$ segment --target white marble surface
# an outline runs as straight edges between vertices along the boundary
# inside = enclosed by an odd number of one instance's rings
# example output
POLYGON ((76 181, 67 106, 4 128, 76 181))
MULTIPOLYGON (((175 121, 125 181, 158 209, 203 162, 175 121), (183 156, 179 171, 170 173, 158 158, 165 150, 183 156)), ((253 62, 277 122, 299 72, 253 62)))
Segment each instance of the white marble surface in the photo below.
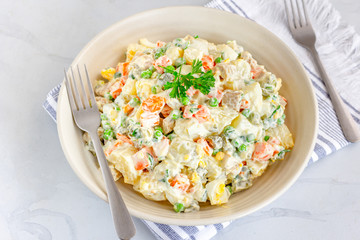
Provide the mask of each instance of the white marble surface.
MULTIPOLYGON (((1 161, 0 176, 0 239, 116 239, 107 204, 98 198, 84 186, 71 170, 62 152, 58 138, 55 123, 50 119, 41 106, 48 91, 63 79, 63 66, 68 66, 79 51, 94 35, 109 25, 129 15, 148 9, 171 5, 204 5, 208 0, 190 0, 174 1, 164 0, 148 1, 144 0, 130 1, 120 0, 96 1, 54 1, 27 1, 15 0, 13 1, 0 1, 0 80, 3 86, 0 98, 1 124, 0 139, 0 157, 1 161)), ((248 239, 360 239, 360 142, 329 156, 307 168, 295 185, 281 197, 267 207, 251 215, 238 220, 219 234, 213 239, 233 239, 237 236, 248 239)), ((331 0, 347 21, 354 25, 360 33, 360 2, 356 0, 331 0)), ((139 219, 135 219, 138 233, 134 239, 153 239, 152 235, 139 219)))

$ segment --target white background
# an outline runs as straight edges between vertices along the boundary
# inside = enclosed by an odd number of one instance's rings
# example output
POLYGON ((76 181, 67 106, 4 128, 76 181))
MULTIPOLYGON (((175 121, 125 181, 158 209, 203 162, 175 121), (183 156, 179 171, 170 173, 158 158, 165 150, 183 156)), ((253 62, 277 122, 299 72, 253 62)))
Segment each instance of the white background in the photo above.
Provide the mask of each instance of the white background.
MULTIPOLYGON (((65 158, 59 143, 56 126, 41 106, 48 91, 63 80, 63 68, 68 65, 84 45, 99 32, 111 24, 128 16, 149 9, 173 5, 205 5, 208 0, 184 0, 178 1, 162 0, 148 1, 144 0, 122 1, 111 0, 103 1, 88 0, 60 1, 56 0, 42 1, 2 1, 0 3, 0 80, 2 84, 0 98, 0 161, 0 239, 116 239, 108 206, 85 187, 72 171, 65 158)), ((214 239, 324 239, 360 239, 360 142, 349 146, 308 167, 297 182, 280 198, 268 206, 253 214, 236 221, 217 235, 214 239)), ((346 20, 360 32, 360 0, 330 0, 346 20)), ((134 219, 137 229, 136 239, 154 239, 150 232, 139 219, 134 219)))

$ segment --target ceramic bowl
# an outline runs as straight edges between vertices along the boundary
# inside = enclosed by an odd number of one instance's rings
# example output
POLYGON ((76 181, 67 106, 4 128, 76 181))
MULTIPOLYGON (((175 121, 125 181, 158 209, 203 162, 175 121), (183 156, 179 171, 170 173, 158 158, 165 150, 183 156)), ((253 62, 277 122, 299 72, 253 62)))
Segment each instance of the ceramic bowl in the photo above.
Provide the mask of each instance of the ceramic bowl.
MULTIPOLYGON (((180 225, 196 225, 211 224, 236 219, 258 210, 276 199, 290 187, 300 175, 309 160, 317 134, 318 116, 316 100, 311 83, 304 70, 302 65, 291 50, 277 37, 268 30, 254 22, 237 15, 218 10, 200 7, 171 7, 147 11, 132 16, 112 25, 99 34, 84 47, 73 62, 73 66, 86 63, 92 81, 96 80, 102 68, 116 65, 120 60, 124 61, 124 54, 128 44, 136 42, 141 38, 145 37, 153 41, 161 40, 168 41, 187 35, 196 35, 215 43, 223 43, 229 40, 235 40, 254 56, 260 64, 265 65, 267 69, 283 79, 283 85, 280 92, 288 101, 286 122, 295 139, 295 145, 292 151, 286 155, 285 160, 280 161, 268 168, 266 172, 254 182, 254 186, 247 190, 233 195, 227 204, 220 206, 212 206, 208 204, 201 204, 201 211, 182 214, 174 212, 171 205, 167 201, 157 202, 145 199, 142 195, 133 190, 131 186, 119 181, 117 185, 131 214, 136 217, 160 223, 180 225)), ((66 157, 73 170, 89 189, 102 199, 107 200, 105 188, 101 173, 93 156, 85 150, 82 140, 82 133, 73 122, 66 92, 63 85, 59 95, 57 111, 58 132, 62 147, 66 157)))

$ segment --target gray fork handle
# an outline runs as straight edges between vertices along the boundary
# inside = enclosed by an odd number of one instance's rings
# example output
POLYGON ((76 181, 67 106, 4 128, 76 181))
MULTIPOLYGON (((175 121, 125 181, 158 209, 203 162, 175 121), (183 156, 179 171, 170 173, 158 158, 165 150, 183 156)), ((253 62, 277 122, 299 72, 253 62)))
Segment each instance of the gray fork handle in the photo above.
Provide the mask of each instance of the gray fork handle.
POLYGON ((324 68, 321 61, 317 51, 315 47, 311 47, 310 50, 314 58, 316 64, 330 96, 333 105, 343 132, 346 139, 351 142, 355 142, 360 141, 360 131, 358 126, 351 115, 347 107, 344 103, 340 96, 335 89, 324 68))
POLYGON ((135 235, 136 231, 133 221, 122 198, 111 173, 102 147, 98 136, 96 132, 97 131, 89 132, 89 133, 93 142, 98 161, 102 172, 105 183, 106 188, 111 212, 113 220, 117 235, 121 239, 131 239, 135 235))

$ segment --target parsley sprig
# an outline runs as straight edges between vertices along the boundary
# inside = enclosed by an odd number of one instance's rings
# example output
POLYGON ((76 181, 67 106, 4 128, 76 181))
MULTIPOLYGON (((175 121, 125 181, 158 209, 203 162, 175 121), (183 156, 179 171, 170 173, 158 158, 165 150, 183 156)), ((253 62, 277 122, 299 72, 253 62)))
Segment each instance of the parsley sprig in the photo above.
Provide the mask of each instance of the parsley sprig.
POLYGON ((213 75, 212 70, 208 70, 207 72, 202 72, 202 61, 198 60, 194 60, 192 64, 192 71, 186 75, 180 74, 181 70, 181 66, 179 72, 175 71, 174 66, 163 67, 165 70, 165 72, 173 74, 175 78, 172 82, 167 82, 164 86, 165 90, 173 88, 169 95, 171 98, 175 98, 182 99, 187 97, 186 92, 191 86, 198 90, 205 95, 210 93, 211 88, 215 86, 215 79, 213 75))

